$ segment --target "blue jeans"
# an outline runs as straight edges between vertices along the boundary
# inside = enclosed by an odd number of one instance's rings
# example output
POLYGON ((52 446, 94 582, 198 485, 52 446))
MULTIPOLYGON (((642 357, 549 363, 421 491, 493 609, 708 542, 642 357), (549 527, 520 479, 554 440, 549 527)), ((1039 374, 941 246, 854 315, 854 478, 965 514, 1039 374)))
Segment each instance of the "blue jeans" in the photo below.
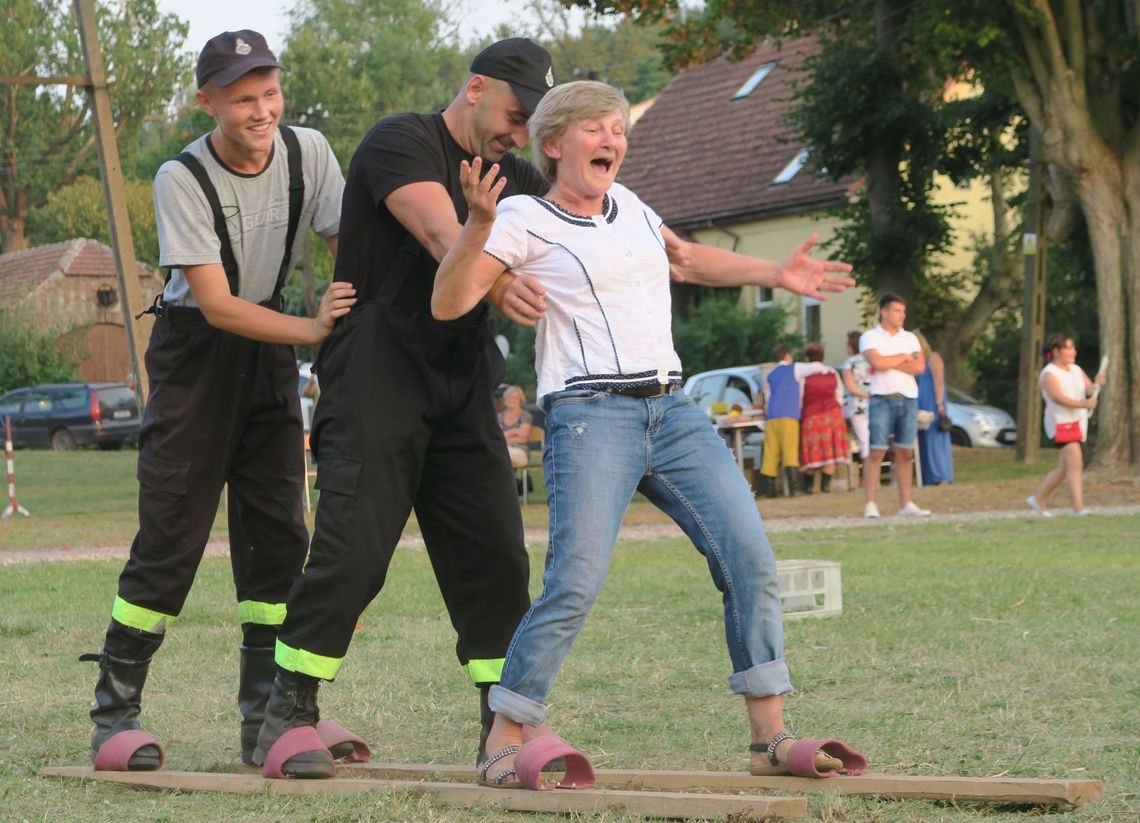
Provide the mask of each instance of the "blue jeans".
POLYGON ((508 650, 500 684, 490 691, 490 707, 517 722, 536 725, 546 720, 545 699, 604 582, 620 526, 635 490, 672 517, 706 559, 715 587, 722 593, 726 639, 733 673, 728 680, 732 692, 754 698, 789 693, 792 689, 783 655, 783 628, 774 556, 750 491, 735 462, 703 412, 683 392, 649 399, 590 391, 574 390, 548 394, 544 465, 548 494, 550 533, 542 592, 522 619, 508 650))
POLYGON ((869 404, 869 449, 875 451, 886 451, 891 447, 890 438, 894 436, 894 446, 898 448, 913 449, 917 433, 917 398, 908 398, 892 395, 872 395, 869 404))

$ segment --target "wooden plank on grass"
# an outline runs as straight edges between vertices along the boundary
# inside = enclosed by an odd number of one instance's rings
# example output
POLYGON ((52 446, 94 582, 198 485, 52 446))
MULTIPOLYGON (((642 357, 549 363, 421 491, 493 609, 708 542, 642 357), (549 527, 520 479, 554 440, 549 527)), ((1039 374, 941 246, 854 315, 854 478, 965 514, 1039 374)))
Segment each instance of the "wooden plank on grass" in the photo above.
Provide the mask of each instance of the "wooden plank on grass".
MULTIPOLYGON (((1104 789, 1102 781, 1087 779, 1052 779, 1001 777, 990 778, 867 774, 856 777, 838 776, 827 780, 784 776, 760 777, 745 773, 698 771, 664 771, 597 769, 598 786, 606 788, 687 791, 721 791, 774 790, 784 792, 809 792, 834 791, 841 794, 866 795, 900 799, 905 798, 970 801, 998 803, 1073 806, 1103 800, 1104 789)), ((471 780, 473 767, 453 765, 368 763, 338 765, 339 774, 407 779, 471 780)))
POLYGON ((425 795, 442 804, 459 807, 494 806, 508 810, 565 813, 588 813, 611 810, 632 814, 666 819, 721 818, 731 817, 735 820, 754 821, 799 817, 806 813, 806 802, 803 798, 618 790, 571 790, 539 792, 482 787, 473 783, 425 782, 368 778, 337 778, 326 780, 268 780, 256 775, 167 771, 139 772, 95 771, 89 767, 44 767, 39 773, 43 776, 117 783, 148 789, 246 794, 293 795, 343 795, 381 791, 425 795))

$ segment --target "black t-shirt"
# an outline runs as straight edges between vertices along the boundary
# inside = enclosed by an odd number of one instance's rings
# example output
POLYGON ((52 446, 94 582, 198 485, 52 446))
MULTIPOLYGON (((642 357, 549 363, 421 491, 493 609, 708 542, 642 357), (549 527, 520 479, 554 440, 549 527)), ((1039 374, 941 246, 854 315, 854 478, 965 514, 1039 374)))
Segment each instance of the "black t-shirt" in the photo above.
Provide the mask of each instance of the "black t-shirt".
MULTIPOLYGON (((474 158, 457 144, 447 129, 441 113, 427 114, 402 114, 385 118, 376 123, 357 149, 350 164, 342 204, 336 279, 354 283, 359 303, 375 300, 408 233, 383 203, 386 197, 398 188, 415 182, 436 181, 449 191, 460 223, 466 222, 468 210, 459 181, 460 161, 474 158)), ((423 313, 430 313, 430 300, 438 263, 425 249, 393 300, 393 305, 423 313)), ((532 164, 508 153, 498 162, 507 181, 501 198, 517 194, 544 195, 550 185, 532 164)))

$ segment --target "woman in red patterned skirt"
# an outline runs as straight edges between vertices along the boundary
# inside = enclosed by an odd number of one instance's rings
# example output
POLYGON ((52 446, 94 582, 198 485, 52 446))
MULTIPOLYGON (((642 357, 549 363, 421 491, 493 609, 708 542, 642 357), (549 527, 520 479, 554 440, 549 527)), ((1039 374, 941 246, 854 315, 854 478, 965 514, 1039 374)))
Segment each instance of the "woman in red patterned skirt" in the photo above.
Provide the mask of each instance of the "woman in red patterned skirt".
MULTIPOLYGON (((820 492, 829 492, 831 479, 836 465, 847 464, 850 454, 847 426, 842 413, 844 394, 840 377, 832 368, 828 372, 807 377, 803 383, 802 414, 800 437, 800 466, 803 473, 803 492, 812 494, 816 472, 821 473, 820 492)), ((823 362, 824 348, 820 343, 810 343, 804 348, 805 358, 808 362, 823 362)))

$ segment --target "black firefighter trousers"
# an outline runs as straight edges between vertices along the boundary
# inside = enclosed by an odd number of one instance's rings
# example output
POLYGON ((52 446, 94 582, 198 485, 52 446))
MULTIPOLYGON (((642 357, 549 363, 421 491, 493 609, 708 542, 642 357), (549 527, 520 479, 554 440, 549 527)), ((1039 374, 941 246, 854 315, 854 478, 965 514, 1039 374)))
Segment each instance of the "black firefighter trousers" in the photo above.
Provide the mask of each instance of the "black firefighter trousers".
POLYGON ((413 508, 457 638, 456 653, 473 684, 497 683, 509 642, 529 603, 529 570, 514 474, 491 397, 504 373, 504 360, 483 324, 441 323, 426 315, 368 302, 343 319, 321 349, 318 366, 322 390, 312 437, 320 496, 309 560, 290 592, 286 620, 278 637, 276 661, 283 668, 332 681, 347 652, 359 615, 382 589, 394 550, 413 508))
POLYGON ((303 515, 304 449, 294 353, 290 345, 261 343, 211 327, 198 309, 165 306, 156 320, 146 358, 151 390, 140 433, 138 466, 140 527, 121 577, 106 645, 111 654, 129 659, 148 658, 161 640, 167 620, 180 614, 197 571, 215 519, 223 486, 228 482, 231 499, 238 504, 242 536, 230 552, 245 645, 270 646, 283 619, 287 592, 303 565, 309 541, 303 515))

